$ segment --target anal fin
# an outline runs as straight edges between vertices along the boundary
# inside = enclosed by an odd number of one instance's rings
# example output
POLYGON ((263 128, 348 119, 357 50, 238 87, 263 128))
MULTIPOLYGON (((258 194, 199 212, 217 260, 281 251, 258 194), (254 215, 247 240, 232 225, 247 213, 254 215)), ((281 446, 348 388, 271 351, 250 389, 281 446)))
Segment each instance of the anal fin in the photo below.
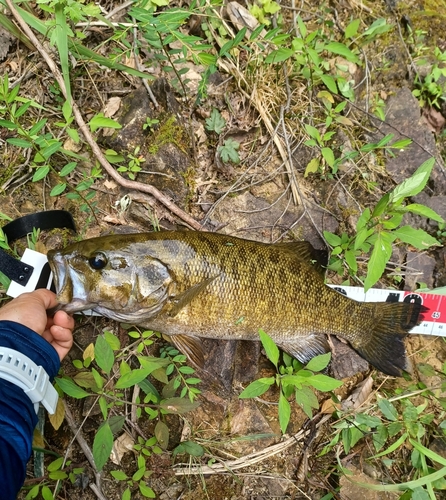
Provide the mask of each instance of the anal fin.
POLYGON ((284 351, 304 364, 308 363, 313 357, 330 351, 330 349, 326 337, 323 335, 318 335, 310 334, 309 336, 295 339, 291 341, 276 341, 276 344, 284 351))
POLYGON ((204 364, 204 353, 202 344, 199 338, 193 336, 185 335, 169 335, 169 339, 176 348, 181 352, 186 355, 191 362, 198 368, 203 368, 204 364))

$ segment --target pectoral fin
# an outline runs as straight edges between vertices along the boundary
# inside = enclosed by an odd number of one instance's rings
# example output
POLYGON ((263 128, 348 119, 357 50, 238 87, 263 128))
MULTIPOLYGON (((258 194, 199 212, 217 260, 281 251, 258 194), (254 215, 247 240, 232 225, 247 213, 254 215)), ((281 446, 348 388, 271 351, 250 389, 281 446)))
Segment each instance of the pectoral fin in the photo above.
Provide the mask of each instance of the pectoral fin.
POLYGON ((169 339, 179 351, 186 355, 190 361, 198 367, 201 368, 204 366, 204 356, 203 347, 201 341, 197 337, 184 335, 173 335, 168 337, 169 339))
POLYGON ((310 359, 311 359, 317 355, 323 354, 330 351, 328 343, 324 335, 313 335, 306 337, 295 339, 291 341, 286 341, 276 342, 281 349, 304 364, 308 363, 310 359))
POLYGON ((173 305, 169 312, 169 316, 173 317, 177 315, 180 311, 183 308, 202 292, 204 291, 206 287, 216 279, 216 277, 211 277, 213 278, 208 278, 194 285, 185 291, 181 293, 172 299, 173 305))

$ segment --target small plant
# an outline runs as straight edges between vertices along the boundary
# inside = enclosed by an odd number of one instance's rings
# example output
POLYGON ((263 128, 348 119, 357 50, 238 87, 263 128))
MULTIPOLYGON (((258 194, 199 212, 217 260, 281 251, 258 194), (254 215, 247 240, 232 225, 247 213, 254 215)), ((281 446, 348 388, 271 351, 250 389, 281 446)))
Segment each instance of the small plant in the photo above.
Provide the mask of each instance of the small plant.
POLYGON ((359 218, 356 227, 356 235, 348 236, 345 232, 340 236, 324 230, 324 236, 333 249, 329 268, 342 274, 342 259, 346 262, 351 275, 356 275, 358 271, 357 256, 371 252, 367 267, 367 273, 364 283, 365 292, 374 285, 381 277, 392 252, 392 244, 397 240, 423 250, 436 245, 440 245, 439 241, 421 229, 415 229, 409 225, 401 226, 405 213, 411 213, 425 217, 444 224, 443 218, 430 208, 420 204, 412 203, 407 203, 407 199, 421 192, 427 183, 436 159, 432 158, 421 165, 412 176, 405 180, 391 192, 384 195, 379 201, 373 210, 366 208, 359 218))
POLYGON ((156 119, 152 119, 148 117, 146 118, 146 122, 143 126, 143 130, 144 130, 148 129, 153 130, 154 126, 158 124, 160 120, 156 119))
POLYGON ((226 125, 226 120, 222 116, 220 112, 215 108, 213 108, 210 117, 205 120, 205 126, 208 131, 215 132, 218 136, 222 133, 226 125))
MULTIPOLYGON (((443 413, 438 421, 434 409, 439 404, 444 412, 445 406, 444 398, 435 396, 435 393, 420 383, 410 387, 408 392, 404 393, 402 389, 397 389, 392 397, 377 395, 376 402, 361 411, 355 410, 354 414, 348 411, 337 410, 338 421, 331 426, 336 430, 331 441, 319 454, 324 455, 335 448, 338 457, 352 453, 356 445, 362 440, 366 440, 370 445, 362 450, 370 449, 369 456, 363 456, 362 459, 372 464, 377 460, 388 468, 389 473, 393 470, 402 470, 404 475, 411 478, 406 483, 374 485, 373 489, 380 491, 407 491, 399 498, 404 499, 421 499, 436 500, 435 490, 445 489, 446 460, 427 446, 433 437, 443 439, 446 434, 446 424, 443 413), (418 394, 417 404, 413 403, 411 397, 418 394)), ((436 376, 441 378, 441 389, 445 386, 446 365, 444 365, 440 374, 429 365, 424 364, 417 367, 427 376, 436 376)), ((342 465, 338 462, 341 470, 348 474, 342 465)), ((367 488, 371 485, 363 485, 367 488)))
POLYGON ((416 88, 411 92, 419 101, 421 106, 431 106, 440 109, 442 105, 446 100, 446 51, 442 52, 438 47, 435 46, 434 55, 437 62, 433 65, 428 74, 424 78, 420 78, 417 73, 414 84, 416 88))
POLYGON ((279 350, 272 339, 260 329, 259 336, 267 356, 276 368, 277 372, 275 376, 258 379, 247 386, 238 397, 243 398, 253 398, 263 395, 272 385, 277 385, 280 391, 278 408, 279 422, 282 433, 286 433, 291 414, 291 408, 288 400, 292 395, 295 400, 302 408, 309 418, 312 418, 313 409, 319 409, 319 404, 313 389, 325 392, 333 390, 341 386, 342 382, 321 373, 314 373, 325 369, 330 361, 331 353, 315 356, 304 368, 301 363, 287 354, 283 353, 284 364, 279 366, 279 350))
POLYGON ((250 13, 262 24, 268 26, 271 24, 270 17, 280 11, 281 8, 279 4, 273 0, 259 0, 257 4, 256 3, 249 8, 250 13))
POLYGON ((129 336, 134 342, 122 349, 119 339, 109 331, 105 331, 103 335, 98 336, 95 343, 88 346, 84 351, 82 360, 72 362, 79 372, 71 378, 63 377, 56 379, 57 386, 68 396, 79 399, 94 395, 97 400, 103 419, 94 438, 92 450, 97 469, 101 471, 109 459, 115 436, 123 427, 126 418, 118 413, 125 403, 136 405, 136 417, 156 421, 154 436, 147 438, 139 437, 133 447, 137 455, 137 471, 130 477, 122 471, 115 471, 111 473, 116 480, 125 481, 128 486, 122 498, 130 498, 132 489, 138 488, 141 494, 147 498, 154 498, 154 492, 146 483, 152 472, 146 468, 146 458, 167 448, 169 441, 169 429, 163 418, 169 414, 182 414, 194 409, 199 405, 194 400, 200 392, 196 386, 200 383, 199 379, 192 376, 195 372, 193 368, 186 365, 186 357, 170 346, 162 348, 160 357, 146 356, 146 349, 153 344, 154 331, 130 331, 129 336), (126 401, 128 392, 137 384, 143 392, 131 403, 126 401), (133 369, 128 361, 134 355, 139 367, 133 369), (153 383, 162 383, 163 388, 160 392, 153 383))
POLYGON ((143 156, 139 154, 140 148, 138 145, 134 150, 133 154, 129 154, 128 157, 129 160, 128 165, 118 167, 117 172, 127 172, 130 179, 135 180, 137 173, 141 171, 141 164, 147 160, 143 156))
POLYGON ((238 152, 240 147, 240 143, 230 138, 225 140, 222 146, 218 146, 217 151, 220 155, 223 162, 227 163, 230 161, 236 164, 240 162, 240 158, 238 152))

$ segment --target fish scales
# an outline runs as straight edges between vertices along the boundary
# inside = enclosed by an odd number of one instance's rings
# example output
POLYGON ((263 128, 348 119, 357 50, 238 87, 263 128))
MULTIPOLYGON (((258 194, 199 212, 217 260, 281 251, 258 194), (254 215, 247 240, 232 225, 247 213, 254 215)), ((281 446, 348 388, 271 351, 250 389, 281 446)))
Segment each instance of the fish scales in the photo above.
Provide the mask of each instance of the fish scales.
POLYGON ((322 270, 314 260, 314 250, 308 242, 283 243, 272 245, 214 233, 183 231, 128 234, 99 237, 73 244, 63 250, 48 252, 49 262, 54 274, 59 301, 68 313, 89 308, 113 319, 134 323, 170 335, 173 342, 197 364, 202 364, 203 358, 199 337, 226 339, 258 340, 258 329, 266 331, 280 347, 303 362, 328 349, 325 334, 334 334, 346 339, 362 356, 384 372, 396 375, 407 367, 403 338, 416 323, 421 312, 415 304, 360 303, 346 297, 324 284, 322 270))

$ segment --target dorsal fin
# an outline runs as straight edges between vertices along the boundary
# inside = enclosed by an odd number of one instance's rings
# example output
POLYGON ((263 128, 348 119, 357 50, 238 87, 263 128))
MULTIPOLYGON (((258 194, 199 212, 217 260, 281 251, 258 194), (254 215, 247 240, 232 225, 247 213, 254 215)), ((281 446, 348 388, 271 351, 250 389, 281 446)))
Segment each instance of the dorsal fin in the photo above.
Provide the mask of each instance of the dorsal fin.
POLYGON ((294 242, 286 242, 278 243, 274 245, 290 252, 296 257, 301 260, 312 265, 319 275, 325 278, 326 268, 328 264, 328 251, 316 249, 307 241, 296 241, 294 242))

